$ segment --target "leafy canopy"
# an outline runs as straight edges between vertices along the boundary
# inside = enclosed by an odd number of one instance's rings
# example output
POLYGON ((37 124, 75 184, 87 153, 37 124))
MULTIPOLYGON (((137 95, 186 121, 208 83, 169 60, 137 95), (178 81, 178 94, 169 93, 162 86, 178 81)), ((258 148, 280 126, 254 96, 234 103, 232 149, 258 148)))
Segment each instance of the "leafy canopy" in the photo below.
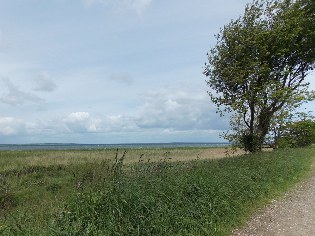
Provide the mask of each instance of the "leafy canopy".
POLYGON ((209 94, 212 101, 217 105, 220 112, 233 112, 231 124, 233 132, 224 136, 229 140, 238 144, 250 152, 254 152, 260 150, 270 127, 271 120, 276 112, 280 110, 288 103, 292 105, 300 103, 309 97, 308 84, 304 82, 306 76, 315 66, 315 5, 313 0, 284 0, 280 1, 258 0, 246 6, 244 15, 224 26, 217 36, 217 43, 208 54, 208 62, 205 66, 204 74, 208 77, 207 83, 210 88, 209 94))

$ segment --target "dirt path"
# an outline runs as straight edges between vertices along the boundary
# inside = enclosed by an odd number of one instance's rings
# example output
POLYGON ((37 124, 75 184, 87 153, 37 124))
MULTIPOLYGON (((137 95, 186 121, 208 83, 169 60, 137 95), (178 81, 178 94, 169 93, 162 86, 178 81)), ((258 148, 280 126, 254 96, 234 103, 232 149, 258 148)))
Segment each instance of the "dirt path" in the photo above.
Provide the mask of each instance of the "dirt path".
POLYGON ((310 179, 296 187, 287 193, 284 198, 273 202, 260 211, 250 219, 246 226, 242 229, 233 230, 232 236, 298 236, 315 236, 315 172, 310 179))

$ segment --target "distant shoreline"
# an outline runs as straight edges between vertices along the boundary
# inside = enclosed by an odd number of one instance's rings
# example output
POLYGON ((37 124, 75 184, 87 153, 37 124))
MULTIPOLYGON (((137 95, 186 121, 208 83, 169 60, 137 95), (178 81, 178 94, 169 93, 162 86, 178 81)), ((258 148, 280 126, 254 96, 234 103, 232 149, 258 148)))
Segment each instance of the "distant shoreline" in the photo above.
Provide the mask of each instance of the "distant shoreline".
POLYGON ((111 149, 116 148, 121 149, 125 148, 128 149, 161 148, 192 148, 194 147, 199 148, 206 147, 204 148, 210 147, 208 148, 217 147, 227 147, 231 144, 224 142, 208 142, 210 143, 204 142, 171 142, 169 143, 133 143, 111 144, 90 144, 68 143, 44 143, 22 144, 0 144, 0 151, 32 150, 75 150, 98 149, 111 149))

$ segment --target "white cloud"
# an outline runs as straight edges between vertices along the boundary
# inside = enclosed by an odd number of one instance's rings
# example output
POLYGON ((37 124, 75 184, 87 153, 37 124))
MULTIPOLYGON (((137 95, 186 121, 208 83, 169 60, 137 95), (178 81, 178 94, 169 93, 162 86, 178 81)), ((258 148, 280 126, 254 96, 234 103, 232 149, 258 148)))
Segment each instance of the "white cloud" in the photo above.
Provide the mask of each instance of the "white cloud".
POLYGON ((25 126, 21 120, 11 117, 0 117, 0 134, 5 136, 12 135, 22 132, 24 130, 25 126))
POLYGON ((89 113, 85 112, 74 112, 70 114, 64 119, 64 120, 71 123, 76 122, 80 122, 88 120, 90 117, 89 113))
POLYGON ((53 80, 52 79, 47 72, 42 72, 39 77, 35 79, 36 84, 34 88, 35 91, 50 92, 54 91, 55 90, 57 86, 53 80))
POLYGON ((152 93, 148 93, 142 97, 144 103, 138 110, 136 117, 137 125, 142 128, 148 129, 153 128, 159 128, 176 131, 191 130, 216 130, 224 128, 225 122, 215 117, 215 107, 212 105, 207 97, 195 94, 191 91, 181 91, 173 92, 176 90, 170 88, 169 90, 159 91, 152 93))
MULTIPOLYGON (((214 130, 222 130, 226 128, 227 122, 221 119, 215 113, 215 107, 210 103, 208 96, 192 86, 183 85, 177 86, 173 85, 168 87, 158 88, 151 92, 144 92, 138 93, 138 101, 134 101, 134 108, 128 111, 124 110, 110 111, 106 111, 106 101, 102 104, 105 108, 103 113, 101 108, 95 109, 72 112, 65 110, 53 115, 46 116, 50 108, 46 109, 45 113, 39 114, 34 120, 29 116, 22 121, 17 119, 3 119, 1 125, 0 137, 9 134, 31 137, 26 142, 44 142, 44 140, 51 142, 60 142, 59 138, 64 142, 104 142, 106 137, 113 137, 116 142, 134 142, 139 141, 143 142, 184 141, 193 136, 198 140, 206 140, 206 137, 214 136, 214 130), (198 136, 198 133, 204 136, 198 136)), ((17 90, 10 80, 5 81, 16 90, 11 89, 12 93, 17 90)), ((78 105, 75 109, 82 109, 78 105)), ((106 142, 115 142, 109 139, 106 142)))
POLYGON ((205 100, 195 97, 191 94, 193 98, 184 97, 189 95, 183 92, 179 92, 174 94, 165 94, 160 91, 160 93, 150 94, 143 98, 143 104, 139 106, 136 114, 106 115, 97 115, 86 112, 73 112, 63 117, 51 119, 47 118, 28 121, 10 117, 0 117, 0 137, 14 137, 27 135, 29 138, 27 142, 42 142, 47 139, 50 142, 59 142, 58 137, 64 137, 63 141, 68 140, 68 142, 95 142, 100 137, 104 137, 101 142, 144 142, 162 142, 188 140, 192 137, 196 137, 200 140, 207 140, 207 137, 217 134, 222 127, 222 121, 218 119, 214 120, 210 115, 214 111, 205 100), (112 139, 107 138, 112 137, 112 139))
POLYGON ((137 126, 135 117, 128 115, 118 115, 112 116, 114 115, 109 115, 103 118, 103 127, 105 132, 120 132, 131 131, 135 131, 139 130, 139 127, 137 126))
POLYGON ((129 10, 135 11, 137 14, 137 15, 141 16, 149 6, 151 4, 152 0, 84 0, 84 1, 87 5, 98 4, 104 4, 113 8, 118 11, 122 11, 129 10))
POLYGON ((62 121, 65 125, 67 130, 70 132, 98 132, 100 129, 101 120, 100 119, 91 117, 89 113, 87 112, 73 112, 66 117, 62 119, 62 121))
POLYGON ((42 103, 43 101, 43 99, 32 93, 26 92, 22 90, 11 81, 10 79, 6 78, 2 78, 2 82, 3 82, 8 91, 0 97, 0 101, 7 104, 14 106, 21 105, 25 103, 26 102, 38 103, 42 103))
POLYGON ((130 7, 135 10, 136 10, 136 11, 138 15, 142 15, 147 8, 148 8, 151 3, 152 0, 133 0, 129 1, 126 1, 124 2, 128 2, 130 7))

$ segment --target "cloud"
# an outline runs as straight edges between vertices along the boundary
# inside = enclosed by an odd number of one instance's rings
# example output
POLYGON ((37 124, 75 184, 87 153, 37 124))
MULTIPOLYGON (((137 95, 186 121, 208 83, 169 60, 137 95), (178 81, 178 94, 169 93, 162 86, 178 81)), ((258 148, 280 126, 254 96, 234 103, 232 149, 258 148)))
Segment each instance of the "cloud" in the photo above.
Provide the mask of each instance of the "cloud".
POLYGON ((159 93, 152 93, 143 98, 143 104, 139 106, 136 114, 106 115, 95 115, 85 111, 73 112, 61 117, 52 119, 40 119, 29 121, 11 117, 0 117, 0 137, 6 137, 5 140, 8 141, 8 137, 20 137, 24 136, 28 137, 28 141, 37 142, 44 142, 43 140, 51 142, 60 142, 60 140, 70 142, 83 142, 92 143, 102 137, 103 142, 143 142, 144 139, 147 142, 164 142, 192 140, 207 141, 209 137, 216 136, 223 128, 224 121, 210 117, 214 111, 206 100, 197 97, 187 98, 184 92, 179 92, 167 95, 161 92, 159 93))
POLYGON ((157 128, 182 131, 195 130, 216 130, 225 128, 225 121, 216 118, 215 112, 215 108, 206 97, 200 96, 188 91, 181 91, 173 92, 167 90, 163 91, 158 91, 153 93, 149 93, 143 96, 144 104, 138 109, 137 116, 137 125, 142 128, 157 128))
POLYGON ((14 84, 13 84, 11 80, 7 78, 2 78, 2 81, 7 89, 9 91, 1 97, 0 96, 0 101, 7 104, 14 106, 21 105, 25 103, 26 102, 38 103, 42 103, 43 101, 43 99, 32 93, 25 92, 20 89, 19 87, 14 84))
POLYGON ((136 123, 136 119, 134 116, 126 115, 109 115, 103 118, 103 125, 102 125, 105 132, 122 132, 131 131, 133 132, 139 130, 139 128, 137 124, 136 123))
POLYGON ((67 132, 71 132, 73 133, 77 132, 82 133, 86 132, 91 133, 109 133, 116 132, 135 131, 140 128, 136 125, 135 117, 130 116, 126 115, 108 115, 100 117, 93 116, 87 112, 74 112, 61 119, 61 122, 65 128, 67 132))
POLYGON ((114 115, 100 115, 96 116, 86 112, 74 112, 61 119, 61 122, 67 131, 72 133, 79 132, 112 133, 119 133, 126 132, 135 133, 139 132, 143 133, 150 132, 153 130, 157 131, 180 132, 205 131, 222 130, 227 129, 227 122, 223 119, 219 119, 219 115, 215 114, 216 108, 209 100, 206 96, 187 91, 178 91, 174 92, 174 89, 167 89, 138 95, 141 97, 141 102, 134 112, 129 114, 125 113, 114 115))
POLYGON ((130 8, 134 9, 137 13, 138 15, 142 15, 147 8, 148 8, 152 1, 153 0, 132 0, 128 1, 124 1, 128 3, 130 4, 128 4, 130 8))
POLYGON ((92 118, 88 112, 74 112, 69 114, 69 115, 62 119, 62 121, 65 125, 66 129, 70 132, 98 132, 100 129, 101 120, 97 118, 92 118))
POLYGON ((32 89, 36 91, 47 92, 51 92, 55 90, 57 86, 53 80, 51 78, 47 72, 44 72, 40 74, 40 75, 36 80, 35 78, 36 86, 32 89))
POLYGON ((0 117, 0 134, 6 136, 13 135, 24 131, 25 126, 21 120, 11 117, 0 117))
POLYGON ((113 8, 119 11, 131 10, 136 12, 138 16, 141 16, 149 6, 151 4, 152 0, 84 0, 84 1, 87 5, 98 4, 104 4, 113 8))
POLYGON ((127 85, 132 85, 134 82, 133 78, 128 74, 112 74, 109 78, 114 81, 120 82, 127 85))
POLYGON ((8 117, 0 117, 0 136, 10 137, 25 136, 29 137, 28 141, 37 142, 44 140, 51 142, 58 142, 59 140, 71 142, 95 142, 101 138, 102 142, 137 142, 146 140, 147 142, 176 141, 194 140, 205 141, 210 137, 217 137, 219 132, 226 129, 228 122, 220 118, 215 113, 216 108, 211 103, 206 95, 201 94, 193 89, 183 86, 181 90, 177 90, 173 87, 169 87, 152 92, 148 92, 139 94, 140 103, 135 110, 128 113, 124 112, 119 114, 95 114, 85 111, 77 111, 69 113, 53 119, 41 118, 34 120, 20 120, 16 118, 8 117))

